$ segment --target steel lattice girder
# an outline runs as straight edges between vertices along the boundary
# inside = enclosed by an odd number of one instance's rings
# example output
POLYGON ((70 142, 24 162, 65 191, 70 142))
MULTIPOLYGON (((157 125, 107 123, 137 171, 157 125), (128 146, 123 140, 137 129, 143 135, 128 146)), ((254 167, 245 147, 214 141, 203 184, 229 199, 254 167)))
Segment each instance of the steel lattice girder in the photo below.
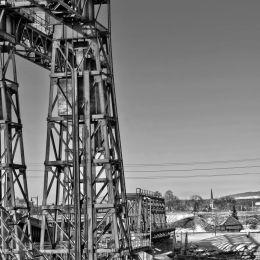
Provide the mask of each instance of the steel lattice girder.
POLYGON ((4 6, 0 6, 0 41, 7 41, 12 43, 15 47, 15 53, 22 57, 43 67, 50 70, 51 54, 51 43, 52 45, 51 31, 44 28, 43 27, 38 29, 36 28, 40 26, 35 21, 35 17, 31 14, 35 14, 34 10, 28 9, 16 9, 8 8, 4 6), (42 28, 42 31, 38 30, 42 28))
POLYGON ((70 25, 72 20, 76 28, 80 30, 80 27, 84 28, 83 23, 93 22, 94 18, 97 20, 97 16, 94 15, 98 14, 101 7, 103 5, 107 6, 111 4, 109 0, 75 0, 71 1, 61 0, 48 0, 44 1, 38 0, 28 0, 32 5, 37 7, 43 10, 50 15, 64 24, 70 25), (97 6, 98 11, 95 12, 95 6, 97 6))
POLYGON ((76 33, 87 38, 96 38, 97 34, 102 35, 109 34, 109 24, 102 25, 101 20, 103 23, 102 15, 100 14, 103 6, 107 6, 109 1, 101 1, 83 0, 71 1, 70 5, 65 1, 60 0, 54 1, 42 1, 38 0, 22 1, 17 1, 7 0, 4 4, 0 5, 0 40, 12 42, 16 47, 16 54, 47 69, 51 69, 51 46, 53 35, 53 25, 62 24, 62 27, 66 27, 66 31, 70 31, 70 33, 75 35, 76 33), (92 8, 91 22, 87 15, 82 12, 87 8, 85 7, 92 8), (41 18, 36 13, 41 10, 45 13, 45 18, 41 18))
POLYGON ((51 52, 52 41, 50 37, 42 33, 36 29, 32 26, 25 24, 21 27, 21 32, 19 36, 19 43, 16 47, 15 53, 20 56, 43 67, 50 70, 51 52))

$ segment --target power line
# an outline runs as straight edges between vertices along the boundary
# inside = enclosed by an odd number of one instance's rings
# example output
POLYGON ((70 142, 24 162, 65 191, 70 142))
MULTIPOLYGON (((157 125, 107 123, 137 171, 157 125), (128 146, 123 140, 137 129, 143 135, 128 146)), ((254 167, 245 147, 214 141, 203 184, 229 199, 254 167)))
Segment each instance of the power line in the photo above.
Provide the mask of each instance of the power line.
POLYGON ((172 176, 149 176, 151 177, 145 176, 125 176, 125 178, 130 179, 148 179, 150 180, 167 179, 184 178, 182 179, 195 178, 199 178, 206 177, 204 178, 221 177, 238 176, 252 175, 256 175, 260 174, 260 173, 234 173, 230 174, 220 174, 202 175, 186 175, 172 176))
POLYGON ((259 161, 260 159, 260 158, 245 158, 243 159, 225 160, 221 160, 203 161, 199 161, 181 162, 174 162, 160 163, 156 163, 138 164, 124 164, 124 166, 129 167, 149 166, 162 166, 179 165, 190 165, 205 164, 209 164, 226 163, 231 163, 242 162, 259 161))
MULTIPOLYGON (((156 163, 143 163, 145 164, 139 163, 141 164, 135 163, 124 163, 125 168, 126 167, 130 167, 149 166, 161 166, 180 165, 190 165, 205 164, 209 164, 228 163, 234 163, 258 161, 260 161, 260 158, 244 158, 240 159, 236 159, 222 160, 202 161, 197 161, 179 162, 174 162, 156 163)), ((30 162, 32 163, 27 163, 27 165, 42 166, 44 165, 44 163, 30 162)))
MULTIPOLYGON (((166 175, 154 176, 127 176, 126 174, 125 178, 130 179, 165 179, 184 178, 199 178, 204 177, 208 178, 215 177, 222 177, 237 176, 256 175, 260 174, 260 173, 231 173, 227 174, 209 174, 205 175, 201 174, 191 175, 172 175, 164 176, 166 175)), ((42 176, 38 175, 28 175, 27 178, 43 178, 43 174, 42 176)))
POLYGON ((226 167, 202 168, 184 169, 174 169, 156 170, 128 170, 125 172, 134 172, 138 173, 143 172, 141 173, 148 172, 146 173, 157 172, 181 172, 198 171, 203 171, 218 170, 222 170, 239 169, 255 168, 259 168, 260 166, 260 165, 254 165, 250 166, 240 166, 226 167))
MULTIPOLYGON (((202 168, 182 169, 168 169, 150 170, 126 170, 125 172, 131 172, 141 173, 164 172, 182 172, 199 171, 204 171, 219 170, 223 170, 240 169, 255 168, 259 168, 260 166, 260 165, 252 165, 250 166, 238 166, 224 167, 220 167, 202 168)), ((38 169, 27 169, 28 172, 41 172, 44 170, 38 169)))

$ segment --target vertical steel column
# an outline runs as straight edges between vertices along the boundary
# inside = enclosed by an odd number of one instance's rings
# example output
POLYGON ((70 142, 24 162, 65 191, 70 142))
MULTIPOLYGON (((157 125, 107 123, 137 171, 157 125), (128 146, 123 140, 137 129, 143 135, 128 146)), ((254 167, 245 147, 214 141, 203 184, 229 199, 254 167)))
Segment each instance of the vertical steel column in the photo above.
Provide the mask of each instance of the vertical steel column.
POLYGON ((81 212, 80 199, 81 201, 80 192, 80 173, 79 150, 79 113, 78 108, 79 104, 78 91, 78 80, 77 69, 73 69, 72 72, 72 114, 73 136, 73 162, 74 180, 73 178, 74 184, 74 203, 75 225, 75 259, 81 259, 81 212))
POLYGON ((92 187, 94 169, 92 170, 92 157, 91 134, 91 111, 90 103, 91 105, 90 92, 90 70, 84 70, 83 78, 85 102, 84 119, 85 125, 84 130, 85 136, 85 140, 83 148, 84 148, 85 156, 84 180, 86 195, 84 202, 85 202, 84 209, 85 207, 85 228, 84 226, 85 233, 85 237, 87 237, 87 244, 85 247, 88 252, 88 259, 94 259, 94 245, 95 235, 93 232, 95 224, 94 220, 93 203, 93 193, 94 191, 92 187))

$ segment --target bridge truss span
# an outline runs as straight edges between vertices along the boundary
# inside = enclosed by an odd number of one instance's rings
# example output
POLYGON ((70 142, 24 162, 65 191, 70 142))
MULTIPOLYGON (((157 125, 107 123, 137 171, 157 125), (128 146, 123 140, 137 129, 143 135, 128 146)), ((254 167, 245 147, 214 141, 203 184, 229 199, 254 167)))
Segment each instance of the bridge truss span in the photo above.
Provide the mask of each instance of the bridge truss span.
POLYGON ((149 236, 150 241, 154 241, 170 237, 170 233, 175 230, 174 226, 170 223, 166 223, 166 219, 165 200, 159 192, 154 192, 138 188, 137 188, 135 193, 127 193, 130 228, 132 236, 136 237, 135 241, 136 240, 142 240, 138 239, 138 235, 143 234, 143 240, 149 236))

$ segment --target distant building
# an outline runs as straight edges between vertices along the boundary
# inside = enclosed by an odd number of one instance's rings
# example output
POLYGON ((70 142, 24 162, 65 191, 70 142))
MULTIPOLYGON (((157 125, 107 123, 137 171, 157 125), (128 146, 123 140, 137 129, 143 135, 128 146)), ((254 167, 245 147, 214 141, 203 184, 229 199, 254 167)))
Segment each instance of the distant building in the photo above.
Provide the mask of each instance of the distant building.
POLYGON ((255 202, 255 210, 260 211, 260 201, 256 201, 258 202, 255 202))
POLYGON ((242 224, 236 219, 232 216, 230 216, 219 226, 219 230, 221 231, 234 232, 240 232, 243 228, 242 224))

